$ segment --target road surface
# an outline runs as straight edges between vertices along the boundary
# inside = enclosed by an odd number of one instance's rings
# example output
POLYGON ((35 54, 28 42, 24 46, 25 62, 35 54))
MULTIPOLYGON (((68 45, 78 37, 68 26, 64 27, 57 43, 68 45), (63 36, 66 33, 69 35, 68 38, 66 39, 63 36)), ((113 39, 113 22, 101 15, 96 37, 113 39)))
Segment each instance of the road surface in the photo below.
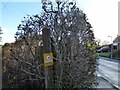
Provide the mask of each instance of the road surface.
MULTIPOLYGON (((120 63, 119 62, 115 62, 118 60, 113 61, 112 59, 100 58, 99 59, 98 73, 100 74, 100 78, 101 76, 113 86, 120 89, 120 79, 119 81, 120 77, 120 70, 118 68, 120 63)), ((109 84, 108 87, 111 87, 109 84)))

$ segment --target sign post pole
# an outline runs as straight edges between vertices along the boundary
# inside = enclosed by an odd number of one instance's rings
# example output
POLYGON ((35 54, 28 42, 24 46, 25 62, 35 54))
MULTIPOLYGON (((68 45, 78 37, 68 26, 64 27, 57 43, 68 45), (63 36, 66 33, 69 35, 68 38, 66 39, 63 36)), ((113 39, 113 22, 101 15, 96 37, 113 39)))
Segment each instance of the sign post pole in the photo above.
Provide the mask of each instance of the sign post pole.
POLYGON ((44 57, 44 63, 45 77, 45 87, 50 89, 53 88, 53 57, 51 51, 50 37, 50 30, 46 28, 45 27, 42 31, 43 36, 42 34, 43 43, 44 57))

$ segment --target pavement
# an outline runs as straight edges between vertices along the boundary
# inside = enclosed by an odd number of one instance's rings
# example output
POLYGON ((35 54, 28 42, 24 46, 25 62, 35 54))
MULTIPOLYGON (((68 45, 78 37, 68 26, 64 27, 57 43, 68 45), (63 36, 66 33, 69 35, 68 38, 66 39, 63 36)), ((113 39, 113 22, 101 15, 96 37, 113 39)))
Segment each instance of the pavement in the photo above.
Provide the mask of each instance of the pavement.
POLYGON ((100 81, 98 86, 97 87, 97 88, 101 88, 112 89, 116 90, 117 89, 113 88, 111 84, 102 77, 99 77, 99 81, 100 81))
POLYGON ((97 73, 99 84, 97 87, 92 87, 98 90, 104 90, 102 89, 107 90, 105 89, 112 90, 120 90, 117 88, 112 84, 105 78, 103 77, 105 76, 101 75, 98 71, 97 73))

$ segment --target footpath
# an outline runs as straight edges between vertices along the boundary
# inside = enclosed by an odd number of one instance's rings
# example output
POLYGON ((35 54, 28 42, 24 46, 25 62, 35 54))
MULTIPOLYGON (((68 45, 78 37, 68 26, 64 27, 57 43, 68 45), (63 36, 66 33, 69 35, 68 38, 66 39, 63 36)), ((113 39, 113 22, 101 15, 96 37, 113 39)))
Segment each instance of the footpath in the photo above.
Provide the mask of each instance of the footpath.
POLYGON ((102 75, 98 72, 97 71, 97 76, 99 85, 97 87, 93 87, 97 90, 119 90, 119 89, 113 86, 107 79, 102 76, 104 75, 102 75))

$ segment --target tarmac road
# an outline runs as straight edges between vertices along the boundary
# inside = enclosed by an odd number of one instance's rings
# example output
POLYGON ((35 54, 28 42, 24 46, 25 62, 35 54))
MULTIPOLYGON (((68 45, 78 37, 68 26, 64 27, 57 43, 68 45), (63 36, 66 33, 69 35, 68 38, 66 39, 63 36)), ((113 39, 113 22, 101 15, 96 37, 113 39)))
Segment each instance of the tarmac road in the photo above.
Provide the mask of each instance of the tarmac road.
POLYGON ((99 64, 97 74, 98 74, 98 78, 100 82, 99 86, 96 88, 109 88, 116 89, 114 90, 120 89, 120 79, 119 81, 120 75, 120 70, 118 69, 119 65, 119 62, 116 62, 117 60, 108 59, 104 58, 99 58, 99 64))

